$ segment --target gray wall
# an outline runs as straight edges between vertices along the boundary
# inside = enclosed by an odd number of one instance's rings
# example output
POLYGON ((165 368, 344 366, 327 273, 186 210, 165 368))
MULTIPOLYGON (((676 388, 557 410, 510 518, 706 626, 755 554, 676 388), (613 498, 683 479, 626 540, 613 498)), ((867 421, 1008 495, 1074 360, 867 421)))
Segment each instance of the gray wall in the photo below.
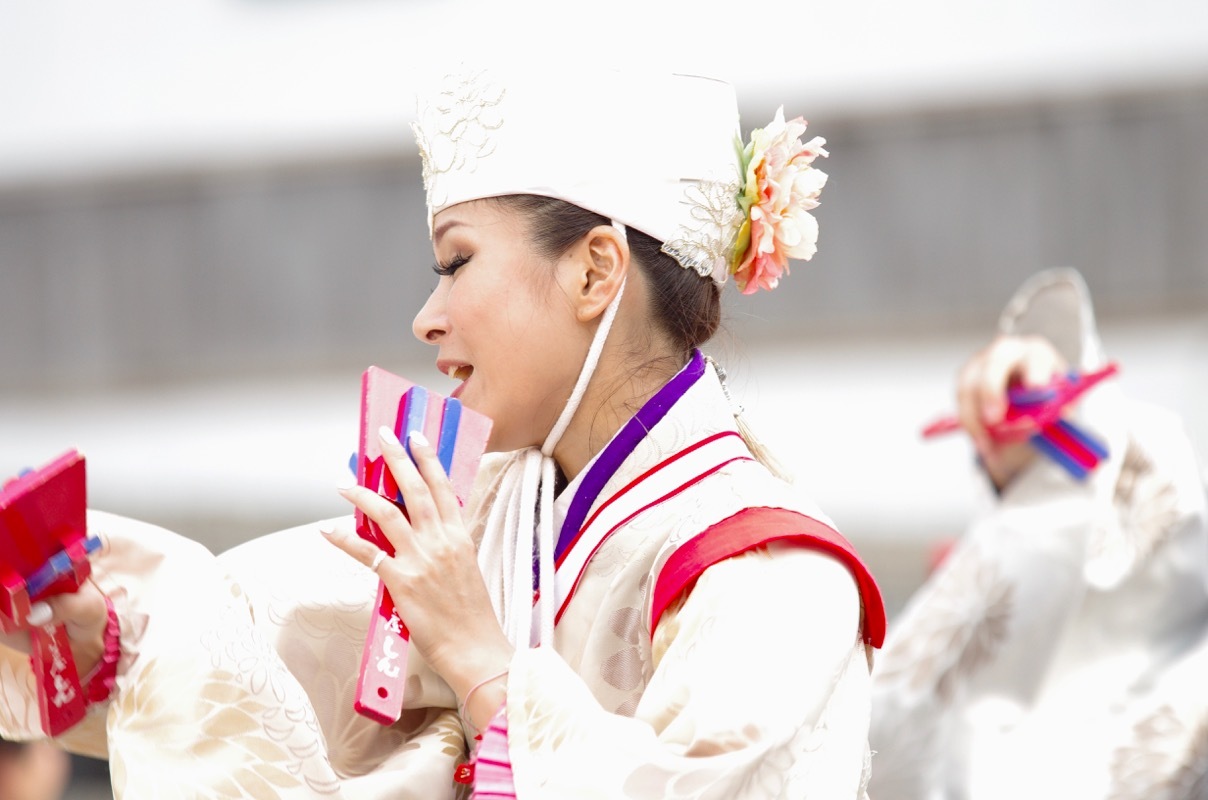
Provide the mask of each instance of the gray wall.
MULTIPOLYGON (((417 161, 408 141, 396 153, 331 163, 273 165, 227 172, 11 188, 0 192, 0 391, 35 392, 76 384, 93 385, 356 365, 424 355, 409 334, 410 318, 433 283, 417 161)), ((781 290, 749 300, 730 291, 729 329, 742 335, 846 335, 856 331, 931 330, 988 318, 1025 276, 1042 267, 1072 264, 1085 272, 1101 311, 1154 313, 1206 304, 1208 294, 1208 85, 1160 92, 863 117, 813 117, 810 131, 827 137, 833 155, 820 164, 832 177, 822 199, 820 253, 811 264, 799 264, 781 290)))

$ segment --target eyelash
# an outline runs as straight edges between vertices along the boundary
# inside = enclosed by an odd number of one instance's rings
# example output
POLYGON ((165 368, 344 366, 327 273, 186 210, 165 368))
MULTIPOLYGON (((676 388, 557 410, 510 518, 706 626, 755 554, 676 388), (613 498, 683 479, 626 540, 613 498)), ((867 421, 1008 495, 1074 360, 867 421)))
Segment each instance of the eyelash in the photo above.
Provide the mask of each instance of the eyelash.
POLYGON ((451 276, 469 261, 470 257, 458 253, 448 262, 438 262, 433 265, 433 271, 439 276, 451 276))

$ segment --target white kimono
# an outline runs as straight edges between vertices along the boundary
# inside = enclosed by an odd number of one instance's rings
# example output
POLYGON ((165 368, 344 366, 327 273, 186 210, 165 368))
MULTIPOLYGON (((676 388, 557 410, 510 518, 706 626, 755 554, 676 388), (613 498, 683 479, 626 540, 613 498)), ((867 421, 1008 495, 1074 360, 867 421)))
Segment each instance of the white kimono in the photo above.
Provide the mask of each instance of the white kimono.
MULTIPOLYGON (((713 369, 707 368, 614 470, 590 505, 583 533, 561 561, 557 583, 561 611, 554 648, 521 649, 511 662, 506 704, 509 748, 519 798, 862 798, 868 776, 869 672, 861 591, 845 563, 816 549, 783 542, 762 546, 707 568, 689 593, 678 595, 652 627, 652 589, 660 569, 684 542, 748 506, 794 509, 824 520, 819 512, 755 461, 735 431, 733 415, 713 369)), ((62 739, 72 750, 109 758, 116 797, 449 798, 467 791, 453 781, 454 767, 468 758, 466 737, 451 690, 412 653, 403 718, 387 728, 353 713, 353 694, 377 577, 323 541, 315 525, 273 534, 215 558, 196 543, 130 520, 94 513, 89 526, 105 540, 95 562, 96 581, 113 600, 121 618, 123 652, 114 696, 62 739)), ((11 652, 0 659, 0 734, 19 738, 38 736, 36 703, 27 661, 11 652)), ((496 484, 486 469, 467 519, 480 532, 496 484)), ((591 465, 560 495, 555 513, 559 528, 591 465)), ((879 601, 864 591, 868 616, 879 601)))
MULTIPOLYGON (((1208 532, 1202 475, 1178 421, 1163 411, 1128 401, 1110 381, 1090 391, 1077 408, 1078 423, 1108 444, 1111 456, 1082 484, 1042 457, 1005 489, 893 623, 875 674, 872 745, 875 752, 870 797, 897 800, 984 800, 1030 798, 1137 800, 1208 799, 1208 532)), ((1005 311, 1000 326, 1005 333, 1046 335, 1072 365, 1088 371, 1104 362, 1085 288, 1076 272, 1043 272, 1023 287, 1005 311)))

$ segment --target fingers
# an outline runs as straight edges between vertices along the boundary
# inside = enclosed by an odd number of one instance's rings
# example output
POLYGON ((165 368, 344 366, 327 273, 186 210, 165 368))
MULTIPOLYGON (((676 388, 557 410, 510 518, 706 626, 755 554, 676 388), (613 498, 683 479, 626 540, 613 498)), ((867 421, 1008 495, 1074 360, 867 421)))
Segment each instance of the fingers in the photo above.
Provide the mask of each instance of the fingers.
MULTIPOLYGON (((430 522, 437 521, 438 513, 429 484, 420 473, 415 463, 389 427, 383 425, 379 430, 379 439, 382 453, 388 467, 402 494, 413 527, 420 527, 430 522)), ((413 444, 416 437, 411 436, 413 444)))
POLYGON ((997 339, 967 363, 960 376, 958 398, 962 422, 972 433, 975 428, 984 428, 1001 422, 1005 417, 1008 405, 1008 390, 1014 383, 1029 387, 1042 387, 1052 382, 1055 376, 1064 371, 1064 360, 1048 341, 1039 337, 1004 337, 997 339))
POLYGON ((1064 359, 1048 341, 1039 337, 1030 337, 1023 340, 1024 350, 1020 373, 1023 384, 1030 387, 1044 386, 1052 382, 1054 378, 1066 372, 1067 366, 1064 359))
MULTIPOLYGON (((49 603, 45 600, 40 600, 30 604, 30 611, 24 617, 13 620, 17 628, 24 630, 37 627, 43 627, 55 621, 54 611, 49 603)), ((19 632, 6 634, 20 639, 19 632)), ((0 634, 0 643, 5 643, 4 634, 0 634)))
POLYGON ((39 601, 31 604, 30 611, 25 620, 30 627, 41 627, 51 624, 54 618, 54 611, 50 603, 46 601, 39 601))
POLYGON ((1008 407, 1008 389, 1017 384, 1032 388, 1042 387, 1051 383, 1056 375, 1065 371, 1065 362, 1050 342, 1040 337, 1000 336, 968 361, 961 370, 958 380, 958 414, 962 425, 968 432, 988 473, 999 488, 1006 485, 1033 456, 1033 452, 1022 440, 1026 435, 1026 430, 1022 430, 1020 442, 1010 438, 1010 431, 1006 432, 1006 440, 991 438, 990 429, 1004 421, 1008 407))
MULTIPOLYGON (((332 544, 369 569, 374 569, 374 564, 379 561, 379 554, 385 553, 378 546, 353 534, 340 530, 320 531, 332 544)), ((393 561, 388 557, 380 560, 375 571, 380 573, 393 566, 393 561)))
POLYGON ((418 470, 431 494, 436 510, 442 521, 449 522, 460 518, 460 506, 448 477, 438 458, 435 450, 421 432, 415 431, 410 436, 410 450, 418 470))
POLYGON ((1007 391, 1013 379, 1019 376, 1021 365, 1025 357, 1025 349, 1021 340, 1013 337, 1005 337, 997 340, 987 349, 981 367, 976 399, 981 411, 982 419, 987 426, 1003 421, 1007 408, 1007 391))
POLYGON ((108 615, 104 596, 96 585, 87 580, 74 592, 54 596, 47 599, 55 622, 64 623, 73 639, 89 639, 104 630, 108 615))
POLYGON ((420 432, 412 432, 409 443, 411 454, 409 455, 390 428, 383 426, 378 433, 383 458, 405 501, 406 511, 405 516, 395 504, 371 490, 356 486, 339 488, 342 494, 381 527, 386 536, 397 549, 401 546, 402 537, 415 530, 423 530, 432 524, 439 524, 460 519, 460 506, 447 475, 440 463, 435 450, 420 432))
POLYGON ((397 551, 412 532, 412 527, 406 516, 395 503, 367 488, 355 485, 350 487, 339 487, 338 492, 376 523, 397 551))
POLYGON ((985 426, 982 397, 981 353, 969 361, 962 369, 958 377, 957 400, 958 417, 962 426, 970 436, 978 452, 984 459, 992 446, 985 426))
POLYGON ((66 625, 71 630, 87 631, 103 627, 107 619, 107 609, 104 595, 90 580, 82 583, 79 588, 71 592, 50 596, 32 603, 28 614, 19 624, 26 628, 44 627, 50 625, 66 625))
MULTIPOLYGON (((109 618, 105 596, 91 580, 86 580, 76 591, 52 596, 31 604, 30 612, 21 624, 24 628, 32 629, 55 625, 64 625, 71 642, 72 654, 82 674, 95 665, 104 647, 104 631, 109 618)), ((30 652, 29 630, 23 630, 0 635, 0 646, 26 653, 30 652)))

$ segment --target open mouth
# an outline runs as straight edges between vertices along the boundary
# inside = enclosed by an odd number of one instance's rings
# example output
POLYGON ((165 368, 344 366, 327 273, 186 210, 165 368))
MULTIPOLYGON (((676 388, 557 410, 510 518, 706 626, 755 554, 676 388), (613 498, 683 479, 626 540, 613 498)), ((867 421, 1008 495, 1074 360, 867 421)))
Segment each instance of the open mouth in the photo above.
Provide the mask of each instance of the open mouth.
POLYGON ((458 385, 451 394, 452 397, 458 397, 464 388, 467 380, 470 378, 473 372, 473 367, 468 365, 463 365, 459 366, 450 366, 445 373, 453 380, 459 381, 458 385))

